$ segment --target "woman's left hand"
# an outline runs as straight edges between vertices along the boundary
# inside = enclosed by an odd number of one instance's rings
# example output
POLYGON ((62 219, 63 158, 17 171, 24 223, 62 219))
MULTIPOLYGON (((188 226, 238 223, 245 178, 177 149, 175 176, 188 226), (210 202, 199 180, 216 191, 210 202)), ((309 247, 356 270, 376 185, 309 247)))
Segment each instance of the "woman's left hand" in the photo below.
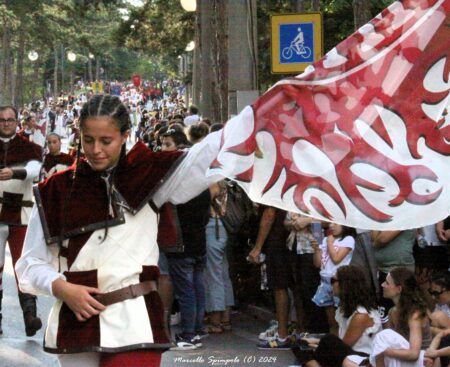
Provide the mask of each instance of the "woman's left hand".
POLYGON ((313 348, 317 348, 319 344, 320 340, 321 339, 313 338, 303 338, 302 340, 306 341, 309 344, 307 345, 313 348))
POLYGON ((433 359, 438 357, 438 355, 437 350, 431 350, 429 349, 425 351, 425 357, 431 358, 433 359))

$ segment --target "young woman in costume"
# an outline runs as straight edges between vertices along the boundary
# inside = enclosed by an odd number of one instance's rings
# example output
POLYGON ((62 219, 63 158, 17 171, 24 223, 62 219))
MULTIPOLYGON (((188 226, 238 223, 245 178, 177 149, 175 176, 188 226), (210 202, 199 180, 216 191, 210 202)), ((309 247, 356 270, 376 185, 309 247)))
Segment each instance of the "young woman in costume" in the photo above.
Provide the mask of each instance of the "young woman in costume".
POLYGON ((162 352, 171 345, 163 318, 163 306, 156 287, 159 271, 157 266, 159 253, 156 241, 158 220, 157 211, 166 201, 183 202, 203 191, 208 185, 203 173, 207 165, 187 178, 183 169, 192 171, 192 159, 209 153, 198 149, 181 159, 182 152, 152 152, 143 143, 137 143, 126 155, 125 146, 130 130, 130 121, 127 109, 116 96, 98 95, 93 97, 83 106, 80 116, 81 144, 87 159, 77 159, 77 164, 68 170, 57 174, 40 184, 35 189, 36 205, 33 210, 22 256, 17 265, 21 289, 37 294, 52 295, 57 299, 49 317, 43 348, 48 352, 58 354, 62 366, 159 366, 162 352))

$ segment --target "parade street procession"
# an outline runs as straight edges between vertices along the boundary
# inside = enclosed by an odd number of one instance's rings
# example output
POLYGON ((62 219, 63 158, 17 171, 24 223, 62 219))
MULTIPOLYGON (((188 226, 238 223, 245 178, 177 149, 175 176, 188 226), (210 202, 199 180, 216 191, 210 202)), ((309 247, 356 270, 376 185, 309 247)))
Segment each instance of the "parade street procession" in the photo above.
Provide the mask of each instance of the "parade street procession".
POLYGON ((450 0, 267 0, 98 0, 94 1, 56 0, 34 1, 5 0, 0 2, 0 329, 0 366, 127 367, 193 366, 450 367, 450 0))

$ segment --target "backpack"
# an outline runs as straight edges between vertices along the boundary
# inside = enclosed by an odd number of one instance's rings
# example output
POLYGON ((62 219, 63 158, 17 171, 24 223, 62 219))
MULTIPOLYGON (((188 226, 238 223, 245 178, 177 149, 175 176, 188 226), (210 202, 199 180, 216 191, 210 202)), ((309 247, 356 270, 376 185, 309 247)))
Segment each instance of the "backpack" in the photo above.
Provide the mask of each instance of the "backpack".
POLYGON ((251 217, 254 213, 254 209, 252 201, 248 197, 242 188, 239 187, 235 182, 227 181, 227 196, 225 214, 220 218, 228 234, 237 234, 245 229, 251 217))

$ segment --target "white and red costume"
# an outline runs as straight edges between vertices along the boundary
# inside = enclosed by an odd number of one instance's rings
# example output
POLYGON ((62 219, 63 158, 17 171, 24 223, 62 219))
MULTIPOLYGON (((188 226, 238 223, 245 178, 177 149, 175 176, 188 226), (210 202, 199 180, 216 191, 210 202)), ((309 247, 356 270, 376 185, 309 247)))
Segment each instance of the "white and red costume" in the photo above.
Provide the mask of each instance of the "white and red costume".
POLYGON ((41 147, 16 134, 13 137, 0 139, 0 168, 9 168, 13 170, 13 177, 8 180, 0 180, 0 290, 2 290, 2 277, 5 258, 6 241, 9 243, 13 264, 15 264, 21 254, 27 225, 29 220, 33 204, 32 191, 33 180, 38 177, 41 165, 42 155, 41 147))
MULTIPOLYGON (((81 161, 73 181, 75 166, 66 171, 60 172, 38 185, 35 191, 37 205, 33 211, 23 254, 16 267, 21 289, 34 294, 52 295, 52 282, 61 276, 70 282, 99 288, 102 293, 109 293, 140 282, 157 280, 159 273, 157 265, 159 254, 157 243, 158 208, 169 200, 175 204, 186 201, 210 185, 205 176, 205 171, 212 159, 212 153, 218 149, 217 143, 213 149, 207 144, 193 148, 183 159, 179 159, 181 152, 154 153, 141 143, 137 143, 127 155, 121 158, 115 170, 112 199, 108 205, 107 187, 111 182, 99 172, 93 171, 86 161, 81 161), (105 219, 109 217, 107 235, 105 240, 105 219)), ((170 347, 170 341, 165 329, 163 319, 163 305, 156 290, 144 296, 126 300, 109 305, 106 310, 84 322, 79 322, 72 311, 62 301, 57 300, 50 314, 44 342, 45 350, 52 353, 104 352, 116 353, 129 350, 164 349, 170 347)))
POLYGON ((43 165, 43 169, 44 177, 47 178, 58 172, 68 169, 74 162, 74 157, 66 153, 60 152, 59 154, 55 155, 50 154, 46 154, 43 165))

